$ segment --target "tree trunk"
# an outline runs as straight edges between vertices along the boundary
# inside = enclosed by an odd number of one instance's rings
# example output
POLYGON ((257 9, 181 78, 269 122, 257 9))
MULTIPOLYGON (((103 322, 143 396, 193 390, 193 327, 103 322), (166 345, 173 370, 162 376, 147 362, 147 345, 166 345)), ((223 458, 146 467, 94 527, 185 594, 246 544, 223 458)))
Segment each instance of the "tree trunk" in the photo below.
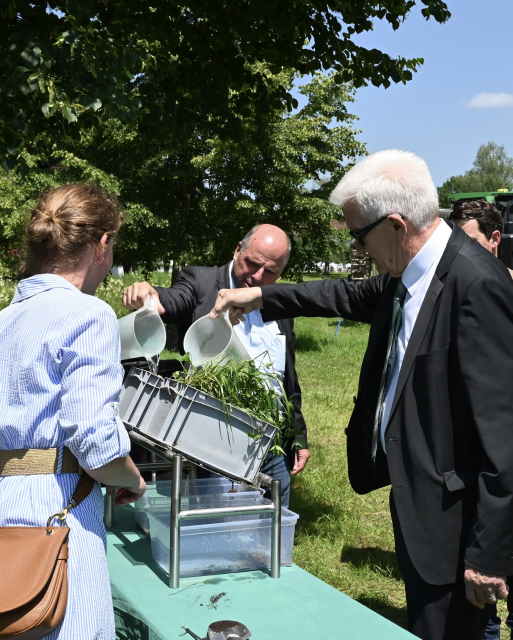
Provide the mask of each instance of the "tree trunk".
POLYGON ((181 265, 176 262, 178 261, 173 260, 172 272, 171 279, 171 284, 174 284, 180 271, 181 271, 181 265))

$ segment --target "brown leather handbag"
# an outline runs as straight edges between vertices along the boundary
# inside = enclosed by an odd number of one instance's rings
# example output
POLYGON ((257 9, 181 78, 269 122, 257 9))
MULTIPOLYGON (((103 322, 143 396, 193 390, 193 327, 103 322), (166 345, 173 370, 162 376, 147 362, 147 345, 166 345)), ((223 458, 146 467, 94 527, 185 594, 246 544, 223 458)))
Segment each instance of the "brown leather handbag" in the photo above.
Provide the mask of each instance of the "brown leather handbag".
POLYGON ((85 473, 80 479, 67 507, 62 511, 50 517, 46 527, 34 527, 12 526, 0 528, 0 638, 15 638, 19 640, 39 640, 54 630, 61 620, 66 609, 68 589, 67 574, 68 544, 69 526, 52 527, 51 523, 56 517, 64 521, 69 510, 75 507, 90 494, 95 481, 85 473))

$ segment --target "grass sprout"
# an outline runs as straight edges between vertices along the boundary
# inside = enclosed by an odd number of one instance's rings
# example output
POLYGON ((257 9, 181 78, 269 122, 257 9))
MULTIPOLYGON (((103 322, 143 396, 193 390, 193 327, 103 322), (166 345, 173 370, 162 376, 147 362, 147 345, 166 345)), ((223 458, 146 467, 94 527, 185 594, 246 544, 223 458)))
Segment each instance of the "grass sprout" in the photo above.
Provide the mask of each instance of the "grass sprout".
MULTIPOLYGON (((234 362, 231 358, 215 361, 198 368, 192 368, 173 374, 177 380, 206 393, 221 401, 223 405, 223 411, 230 426, 232 407, 239 408, 254 419, 272 424, 277 428, 277 433, 270 451, 276 456, 284 453, 284 441, 299 434, 294 427, 294 405, 286 395, 279 375, 275 373, 271 362, 266 363, 263 367, 257 368, 254 360, 234 362)), ((262 439, 262 433, 256 428, 249 436, 256 440, 262 439)), ((187 355, 182 360, 188 361, 187 355)))

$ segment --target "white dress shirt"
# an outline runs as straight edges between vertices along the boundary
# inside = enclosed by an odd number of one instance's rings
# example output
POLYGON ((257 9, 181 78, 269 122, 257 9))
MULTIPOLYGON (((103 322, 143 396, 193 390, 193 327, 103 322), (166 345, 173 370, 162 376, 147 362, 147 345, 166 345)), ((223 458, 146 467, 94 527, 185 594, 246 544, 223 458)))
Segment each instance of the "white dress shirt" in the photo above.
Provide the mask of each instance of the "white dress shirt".
MULTIPOLYGON (((255 362, 256 367, 270 373, 275 372, 282 380, 285 372, 286 337, 280 330, 276 321, 264 323, 259 308, 245 315, 246 321, 234 326, 234 330, 248 353, 255 362), (272 361, 272 369, 266 367, 272 361)), ((236 288, 232 275, 233 265, 233 260, 229 268, 231 289, 236 288)), ((277 382, 273 381, 273 385, 280 396, 281 390, 277 382)))
POLYGON ((408 265, 400 278, 407 289, 403 308, 402 323, 394 350, 390 373, 387 384, 380 431, 382 447, 386 452, 385 441, 385 433, 396 390, 399 375, 404 357, 417 317, 434 274, 449 240, 452 231, 445 221, 441 220, 440 224, 427 242, 408 265))

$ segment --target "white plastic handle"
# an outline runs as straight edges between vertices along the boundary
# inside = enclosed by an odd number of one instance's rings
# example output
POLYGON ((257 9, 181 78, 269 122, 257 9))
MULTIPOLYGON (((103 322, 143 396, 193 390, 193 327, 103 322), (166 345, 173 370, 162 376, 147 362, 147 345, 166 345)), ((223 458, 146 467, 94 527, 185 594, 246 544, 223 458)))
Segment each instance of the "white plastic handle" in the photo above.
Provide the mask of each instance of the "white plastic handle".
POLYGON ((158 310, 158 306, 157 299, 155 298, 151 298, 151 294, 147 294, 143 308, 153 311, 157 311, 158 310))

